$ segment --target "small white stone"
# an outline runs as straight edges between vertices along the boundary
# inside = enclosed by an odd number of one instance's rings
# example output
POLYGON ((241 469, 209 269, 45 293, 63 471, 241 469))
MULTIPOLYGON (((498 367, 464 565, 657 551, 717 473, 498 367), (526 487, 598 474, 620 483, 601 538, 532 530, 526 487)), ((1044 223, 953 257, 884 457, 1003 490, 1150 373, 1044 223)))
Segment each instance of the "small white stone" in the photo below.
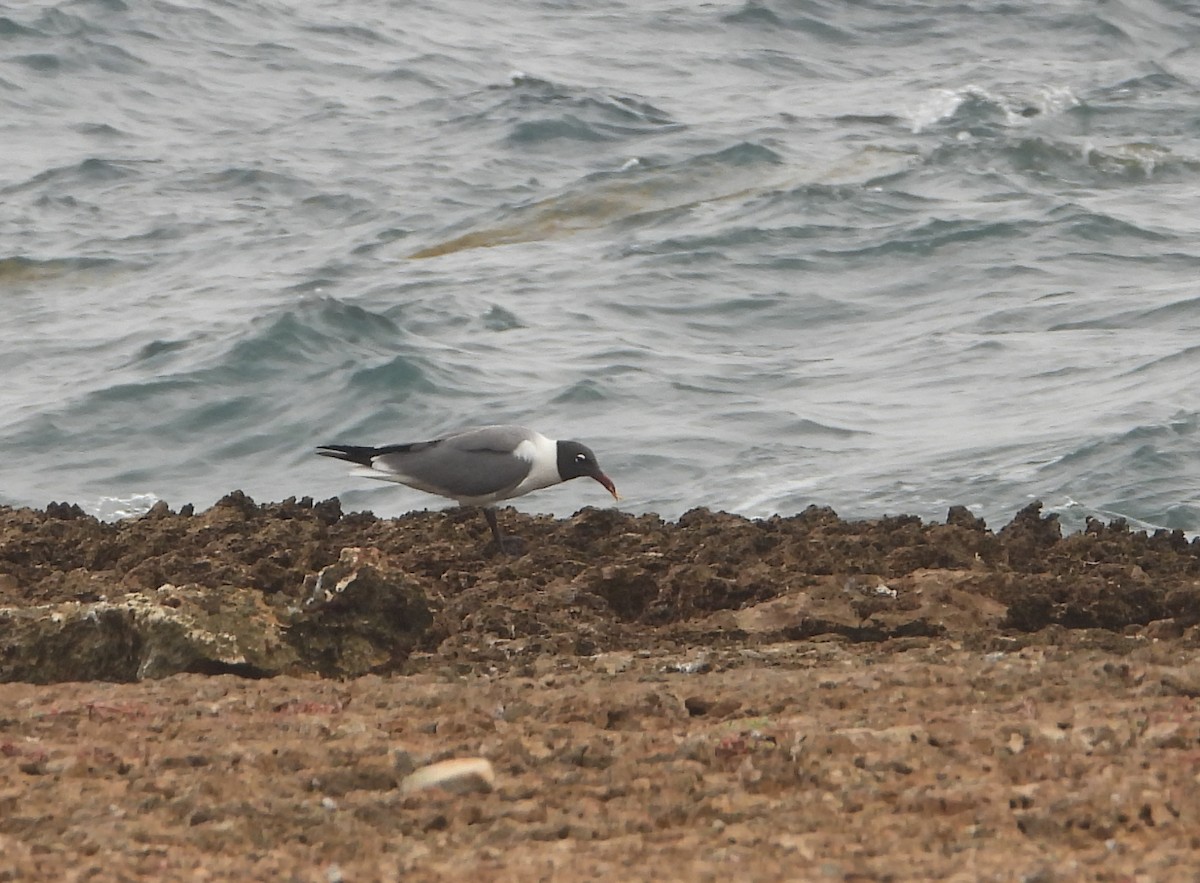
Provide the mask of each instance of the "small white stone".
POLYGON ((488 792, 494 788, 495 774, 492 765, 486 758, 455 758, 420 768, 409 775, 400 783, 400 793, 407 794, 433 787, 441 787, 457 793, 488 792))

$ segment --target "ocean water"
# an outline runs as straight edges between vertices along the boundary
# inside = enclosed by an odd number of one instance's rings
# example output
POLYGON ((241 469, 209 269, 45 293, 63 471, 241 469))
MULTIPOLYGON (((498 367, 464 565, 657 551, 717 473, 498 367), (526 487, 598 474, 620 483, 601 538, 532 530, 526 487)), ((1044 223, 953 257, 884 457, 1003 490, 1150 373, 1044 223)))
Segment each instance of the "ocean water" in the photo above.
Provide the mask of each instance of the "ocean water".
MULTIPOLYGON (((997 527, 1035 497, 1076 528, 1090 515, 1200 533, 1200 10, 1188 2, 844 2, 612 3, 347 0, 336 4, 35 1, 0 5, 0 502, 27 506, 68 499, 108 518, 143 511, 156 500, 205 506, 236 487, 263 501, 307 494, 390 515, 443 502, 405 488, 358 479, 311 451, 316 444, 411 442, 477 423, 517 422, 590 444, 622 492, 624 509, 673 517, 701 505, 759 517, 827 504, 848 518, 904 513, 942 519, 948 506, 963 503, 997 527)), ((577 481, 518 501, 521 509, 562 514, 609 501, 597 484, 577 481)))

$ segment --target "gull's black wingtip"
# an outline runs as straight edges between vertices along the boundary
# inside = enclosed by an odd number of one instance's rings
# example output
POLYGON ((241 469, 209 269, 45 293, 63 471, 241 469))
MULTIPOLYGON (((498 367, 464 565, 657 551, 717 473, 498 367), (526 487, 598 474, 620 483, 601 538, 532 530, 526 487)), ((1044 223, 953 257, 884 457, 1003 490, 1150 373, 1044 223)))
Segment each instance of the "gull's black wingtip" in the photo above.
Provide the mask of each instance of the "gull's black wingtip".
POLYGON ((314 450, 316 454, 369 466, 372 458, 376 454, 376 449, 371 447, 340 445, 321 445, 314 450))

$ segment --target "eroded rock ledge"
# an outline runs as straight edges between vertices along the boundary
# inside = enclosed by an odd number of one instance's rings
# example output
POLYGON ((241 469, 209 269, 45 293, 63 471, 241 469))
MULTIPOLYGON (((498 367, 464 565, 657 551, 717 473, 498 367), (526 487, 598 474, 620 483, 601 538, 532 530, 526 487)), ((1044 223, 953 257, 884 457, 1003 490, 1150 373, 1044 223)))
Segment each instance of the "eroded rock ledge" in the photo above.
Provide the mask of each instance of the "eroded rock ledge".
POLYGON ((1123 523, 1091 522, 1083 533, 1062 537, 1056 518, 1032 503, 995 533, 963 507, 952 507, 945 523, 925 523, 911 515, 847 522, 825 507, 759 521, 697 508, 675 522, 587 508, 568 520, 501 512, 506 528, 527 540, 527 554, 507 558, 488 542, 474 511, 427 512, 380 520, 369 513, 343 514, 338 500, 294 499, 260 506, 236 490, 202 513, 160 505, 140 519, 110 524, 95 520, 73 505, 51 504, 44 510, 0 508, 0 681, 135 680, 183 672, 232 673, 253 677, 309 673, 333 678, 447 666, 464 670, 517 667, 546 652, 589 655, 675 641, 681 646, 744 646, 802 640, 905 642, 942 639, 977 646, 1063 640, 1067 631, 1081 630, 1097 641, 1200 640, 1200 543, 1179 532, 1135 533, 1123 523))

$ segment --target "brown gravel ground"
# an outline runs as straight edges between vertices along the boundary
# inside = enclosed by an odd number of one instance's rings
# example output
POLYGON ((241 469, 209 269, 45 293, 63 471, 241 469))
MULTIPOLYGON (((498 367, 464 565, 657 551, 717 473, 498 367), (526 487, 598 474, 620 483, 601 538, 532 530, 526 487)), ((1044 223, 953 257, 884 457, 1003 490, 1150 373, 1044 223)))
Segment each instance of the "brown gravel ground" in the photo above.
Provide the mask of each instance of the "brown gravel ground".
MULTIPOLYGON (((427 597, 431 622, 417 645, 355 678, 323 678, 302 668, 271 679, 188 673, 139 682, 0 682, 0 880, 407 880, 1192 881, 1200 878, 1200 546, 1178 533, 1140 534, 1117 522, 1067 537, 1034 504, 996 533, 957 507, 942 525, 901 517, 847 523, 825 508, 760 523, 699 509, 672 523, 592 509, 565 520, 501 514, 530 550, 512 559, 487 545, 477 513, 423 513, 387 521, 306 500, 260 506, 235 493, 204 513, 158 511, 138 521, 103 525, 68 507, 0 511, 0 603, 10 609, 155 591, 163 582, 212 593, 253 587, 267 606, 296 603, 345 546, 375 549, 427 597), (448 758, 482 756, 496 769, 492 791, 402 793, 399 784, 413 767, 448 758)), ((0 628, 0 664, 10 647, 0 628)))

